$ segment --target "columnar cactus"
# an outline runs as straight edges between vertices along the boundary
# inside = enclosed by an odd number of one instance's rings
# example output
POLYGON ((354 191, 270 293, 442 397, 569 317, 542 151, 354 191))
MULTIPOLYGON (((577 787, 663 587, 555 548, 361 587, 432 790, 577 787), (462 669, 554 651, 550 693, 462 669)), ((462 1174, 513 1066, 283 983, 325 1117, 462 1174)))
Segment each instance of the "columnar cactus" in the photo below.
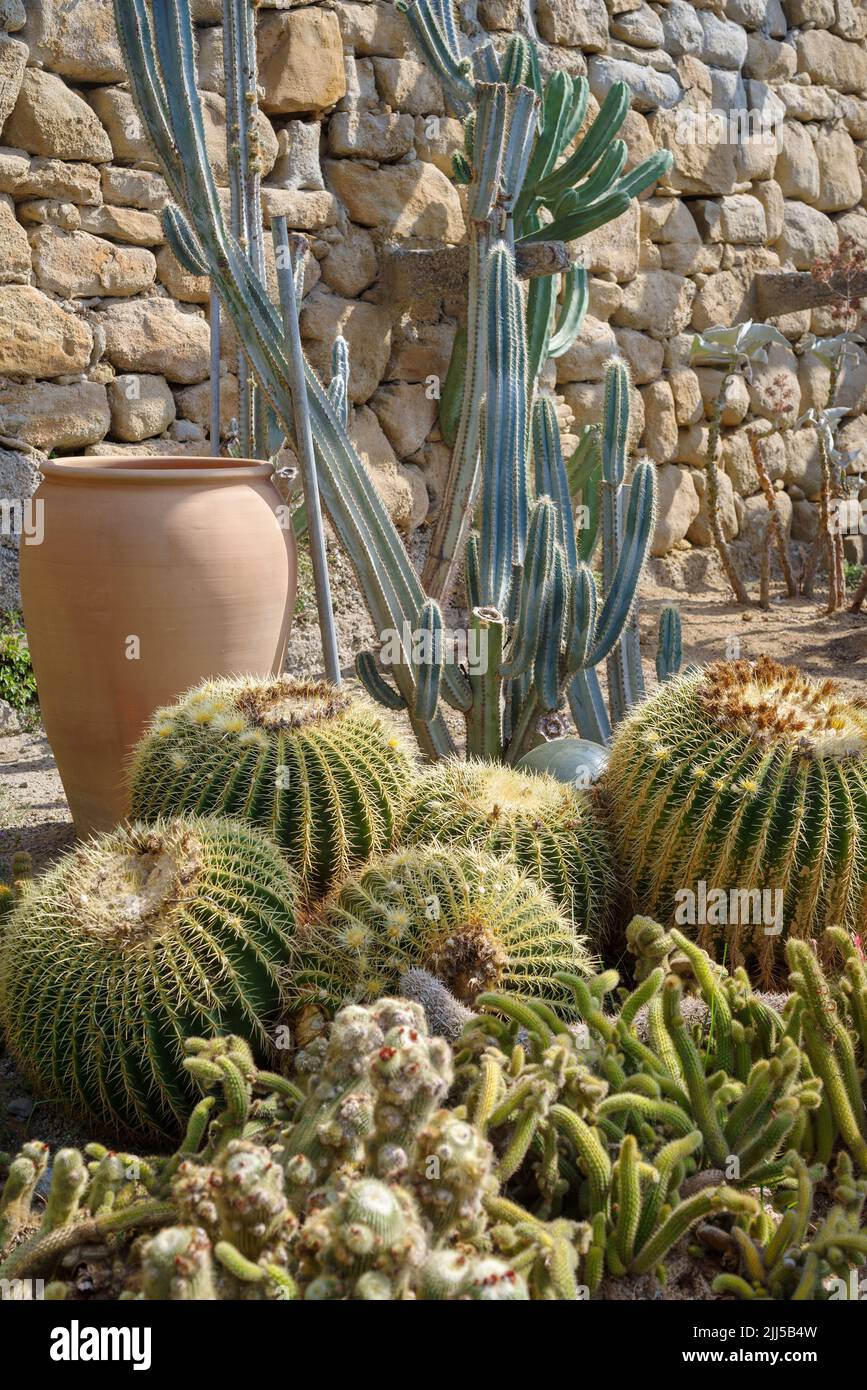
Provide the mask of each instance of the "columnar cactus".
MULTIPOLYGON (((592 666, 622 646, 627 680, 612 688, 614 713, 641 693, 634 613, 635 589, 648 548, 653 509, 653 467, 639 464, 631 483, 628 509, 621 495, 622 524, 611 511, 612 560, 605 562, 606 590, 597 626, 595 588, 574 554, 567 474, 549 436, 548 402, 533 402, 537 370, 547 350, 564 350, 579 326, 586 298, 586 276, 569 259, 566 242, 618 216, 669 166, 670 156, 662 151, 624 175, 627 147, 614 137, 628 110, 629 89, 618 83, 576 149, 569 151, 584 123, 590 91, 561 72, 543 86, 534 45, 517 38, 500 58, 489 42, 464 61, 451 3, 410 0, 407 14, 426 55, 437 65, 454 109, 467 116, 466 152, 454 171, 468 186, 470 262, 466 372, 443 518, 431 550, 428 596, 347 433, 340 403, 326 392, 307 362, 303 364, 322 500, 357 572, 381 642, 388 634, 421 633, 433 639, 433 655, 421 658, 401 639, 385 680, 368 651, 358 661, 359 675, 376 698, 405 711, 420 746, 430 759, 453 755, 456 749, 440 701, 466 714, 470 752, 515 763, 535 739, 540 717, 568 697, 585 736, 602 738, 608 721, 592 666), (471 601, 471 623, 491 643, 488 671, 466 674, 441 644, 443 621, 438 602, 459 560, 481 479, 480 596, 471 601), (519 254, 554 237, 550 274, 568 274, 562 315, 552 333, 556 285, 536 280, 526 314, 515 274, 516 235, 519 254)), ((115 13, 132 92, 174 199, 163 213, 166 239, 188 272, 209 276, 235 326, 248 359, 287 434, 293 429, 293 360, 283 323, 245 249, 243 228, 226 228, 206 149, 189 0, 115 0, 115 13)), ((609 450, 621 448, 622 420, 609 450)))
POLYGON ((833 1204, 818 1223, 814 1216, 814 1192, 804 1160, 796 1156, 792 1161, 797 1185, 795 1203, 788 1208, 770 1237, 760 1243, 736 1225, 731 1232, 739 1255, 740 1272, 719 1274, 713 1284, 714 1292, 746 1300, 776 1300, 811 1301, 820 1299, 855 1300, 861 1298, 863 1285, 852 1272, 864 1261, 864 1210, 867 1199, 867 1180, 855 1178, 849 1156, 842 1151, 837 1157, 829 1194, 833 1204))
POLYGON ((5 1183, 0 1194, 0 1251, 6 1248, 11 1242, 31 1221, 31 1204, 38 1184, 46 1169, 49 1153, 48 1145, 37 1141, 29 1141, 9 1165, 5 1183))
POLYGON ((348 1000, 366 1001, 395 988, 403 970, 419 965, 441 980, 458 1000, 469 1005, 486 989, 499 988, 568 1004, 570 993, 555 977, 558 970, 586 972, 592 963, 583 938, 552 898, 512 864, 488 854, 437 843, 407 848, 370 864, 348 880, 324 904, 300 936, 288 983, 289 996, 297 1008, 309 1003, 334 1006, 348 1000))
MULTIPOLYGON (((489 43, 481 43, 466 60, 451 0, 400 0, 422 53, 438 75, 452 110, 464 119, 464 150, 453 157, 455 180, 467 186, 470 248, 470 284, 466 327, 459 330, 440 415, 444 438, 455 447, 438 520, 434 527, 424 575, 425 587, 438 600, 448 593, 480 480, 479 446, 482 441, 482 488, 489 505, 493 504, 487 442, 482 439, 483 396, 487 395, 486 415, 502 438, 507 438, 512 426, 500 409, 513 387, 514 369, 504 372, 487 319, 491 311, 491 281, 486 282, 486 260, 498 241, 522 249, 539 242, 571 242, 623 214, 636 196, 664 174, 672 161, 668 152, 658 151, 624 175, 628 148, 617 136, 628 112, 632 96, 626 83, 615 82, 592 123, 586 122, 590 93, 587 81, 558 70, 543 84, 536 46, 522 36, 512 37, 500 58, 489 43), (498 379, 492 393, 492 369, 498 379)), ((566 352, 580 329, 588 301, 587 269, 567 258, 531 282, 525 305, 516 300, 514 315, 500 319, 500 330, 528 375, 527 401, 531 404, 544 358, 566 352), (559 271, 564 271, 562 303, 557 307, 559 271)))
POLYGON ((134 1133, 158 1140, 177 1133, 197 1093, 183 1064, 183 1040, 188 1034, 228 1027, 247 1037, 263 1055, 269 1051, 268 1025, 276 1020, 281 996, 280 978, 294 933, 294 883, 275 846, 245 826, 224 821, 191 818, 122 828, 78 847, 33 885, 5 923, 0 946, 0 1017, 10 1051, 41 1094, 108 1126, 111 1132, 134 1133))
POLYGON ((308 1217, 298 1235, 298 1256, 307 1301, 359 1298, 363 1300, 400 1298, 408 1292, 428 1251, 424 1231, 409 1195, 402 1189, 370 1177, 348 1178, 337 1184, 337 1196, 308 1217))
POLYGON ((399 737, 366 701, 323 682, 245 679, 204 682, 173 706, 158 710, 135 752, 132 767, 132 814, 143 819, 186 811, 232 815, 268 831, 286 853, 305 897, 318 897, 360 860, 389 848, 412 763, 399 737))
POLYGON ((733 966, 745 962, 764 983, 773 980, 782 966, 782 937, 818 937, 826 923, 862 928, 867 883, 867 847, 863 819, 867 757, 867 709, 843 695, 833 681, 814 682, 793 669, 763 657, 756 662, 722 662, 667 683, 622 724, 614 741, 605 786, 621 855, 640 909, 693 931, 702 946, 726 953, 733 966))
POLYGON ((142 1296, 147 1300, 198 1301, 213 1300, 218 1297, 215 1286, 211 1244, 203 1229, 196 1227, 167 1226, 145 1242, 140 1252, 142 1296))
POLYGON ((457 843, 511 858, 556 898, 590 940, 598 944, 605 932, 617 886, 608 833, 599 820, 589 793, 566 785, 545 774, 527 773, 479 760, 442 762, 426 771, 409 789, 398 836, 402 844, 424 843, 436 838, 442 844, 457 843))

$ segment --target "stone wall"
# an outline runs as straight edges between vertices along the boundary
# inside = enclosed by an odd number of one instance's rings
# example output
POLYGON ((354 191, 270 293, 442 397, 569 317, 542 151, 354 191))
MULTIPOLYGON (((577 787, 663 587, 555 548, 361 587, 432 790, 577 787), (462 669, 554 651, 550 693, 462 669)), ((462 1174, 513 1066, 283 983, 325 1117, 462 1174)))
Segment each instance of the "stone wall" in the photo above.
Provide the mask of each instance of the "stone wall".
MULTIPOLYGON (((592 115, 613 81, 624 77, 636 96, 625 130, 630 166, 662 144, 676 156, 671 175, 621 219, 575 244, 591 272, 591 308, 578 343, 545 372, 566 434, 599 416, 604 362, 619 350, 634 370, 634 441, 658 463, 661 505, 653 553, 708 543, 700 465, 717 375, 686 366, 691 332, 755 315, 753 275, 770 268, 806 269, 848 234, 867 245, 867 11, 862 0, 667 0, 469 0, 461 7, 472 42, 487 30, 499 45, 516 29, 539 38, 543 71, 559 68, 589 77, 592 115), (774 139, 723 131, 700 113, 755 110, 779 122, 774 139)), ((21 446, 61 453, 202 451, 209 411, 208 283, 183 271, 162 239, 159 215, 166 193, 128 95, 109 0, 0 0, 0 444, 0 497, 11 500, 30 489, 35 473, 21 446)), ((461 128, 446 112, 441 88, 414 51, 407 23, 388 0, 261 0, 259 24, 265 222, 278 212, 310 237, 302 326, 308 356, 327 379, 331 344, 338 330, 350 341, 354 437, 404 532, 435 516, 449 454, 437 435, 433 379, 444 379, 462 297, 445 289, 406 306, 388 294, 383 272, 393 246, 461 242, 462 198, 448 176, 461 128)), ((778 319, 792 349, 776 348, 751 382, 733 381, 722 418, 725 528, 752 546, 765 519, 748 434, 770 430, 769 380, 783 373, 799 411, 825 401, 828 372, 797 350, 807 333, 832 329, 827 309, 778 319)), ((766 454, 787 524, 803 540, 815 526, 819 468, 814 432, 808 429, 772 440, 766 454)), ((226 182, 219 0, 194 0, 208 141, 217 179, 226 182)), ((847 364, 840 399, 853 412, 841 431, 846 448, 867 447, 867 356, 861 352, 847 364)), ((225 332, 223 410, 226 431, 236 410, 235 343, 225 332)), ((15 601, 14 540, 0 535, 0 605, 15 601)))

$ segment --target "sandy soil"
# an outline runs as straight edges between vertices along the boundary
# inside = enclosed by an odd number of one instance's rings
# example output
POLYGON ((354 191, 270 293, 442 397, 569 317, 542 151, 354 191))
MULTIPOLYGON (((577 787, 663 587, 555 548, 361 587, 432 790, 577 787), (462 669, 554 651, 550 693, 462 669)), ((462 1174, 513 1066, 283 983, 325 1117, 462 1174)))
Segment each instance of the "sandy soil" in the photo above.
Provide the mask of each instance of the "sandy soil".
MULTIPOLYGON (((771 609, 763 612, 757 605, 746 608, 732 603, 722 584, 717 559, 706 551, 685 552, 685 560, 651 561, 649 577, 643 587, 640 607, 642 654, 652 682, 656 648, 656 629, 661 609, 669 603, 678 607, 682 619, 684 665, 737 657, 754 659, 765 653, 784 663, 794 663, 813 678, 834 677, 850 695, 864 695, 867 672, 867 612, 854 614, 844 611, 829 618, 824 612, 825 590, 818 583, 814 599, 788 598, 780 584, 771 584, 771 609)), ((749 585, 752 595, 758 596, 758 584, 754 581, 749 585)))

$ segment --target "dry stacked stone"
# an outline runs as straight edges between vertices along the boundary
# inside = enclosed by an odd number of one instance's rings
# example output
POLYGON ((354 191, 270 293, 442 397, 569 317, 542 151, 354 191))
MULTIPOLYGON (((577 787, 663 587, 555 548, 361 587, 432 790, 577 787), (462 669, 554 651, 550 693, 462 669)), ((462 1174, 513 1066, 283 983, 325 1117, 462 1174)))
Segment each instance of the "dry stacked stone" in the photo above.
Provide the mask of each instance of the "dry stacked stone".
MULTIPOLYGON (((537 35, 543 72, 560 68, 589 80, 591 118, 613 82, 623 78, 635 94, 624 132, 631 166, 662 145, 675 156, 671 173, 616 222, 575 243, 592 276, 589 314, 578 343, 545 370, 545 384, 555 393, 566 447, 581 424, 599 419, 605 361, 619 351, 633 368, 635 444, 658 464, 661 508, 652 553, 659 556, 709 544, 700 468, 718 375, 687 364, 692 333, 756 316, 754 277, 765 270, 806 270, 848 236, 867 246, 867 9, 863 0, 464 0, 463 25, 471 45, 488 35, 501 47, 514 31, 537 35), (736 113, 762 113, 761 130, 736 113)), ((108 0, 0 0, 0 499, 26 498, 35 478, 32 450, 95 454, 201 451, 209 419, 208 284, 180 266, 163 240, 159 216, 167 194, 126 86, 108 0)), ((261 0, 258 16, 265 221, 281 213, 310 239, 301 327, 309 357, 327 380, 333 336, 341 332, 351 345, 351 434, 404 534, 435 517, 449 456, 437 429, 436 391, 446 372, 463 294, 440 281, 409 305, 390 290, 386 267, 394 248, 462 242, 462 194, 448 175, 462 132, 391 0, 331 0, 308 4, 261 0)), ((828 371, 799 349, 807 334, 835 331, 828 309, 788 313, 775 322, 788 340, 751 379, 732 382, 723 411, 722 502, 724 529, 752 549, 767 518, 749 438, 771 430, 770 380, 782 375, 797 413, 827 400, 828 371)), ((815 431, 805 429, 769 438, 765 456, 787 530, 803 541, 815 532, 820 473, 815 431)), ((218 182, 227 184, 220 0, 194 0, 208 147, 218 182)), ((844 449, 867 449, 867 355, 860 347, 847 363, 839 398, 851 410, 839 433, 844 449)), ((237 407, 236 344, 230 326, 224 334, 223 429, 228 436, 237 407)), ((16 538, 0 537, 0 608, 17 602, 16 538)))

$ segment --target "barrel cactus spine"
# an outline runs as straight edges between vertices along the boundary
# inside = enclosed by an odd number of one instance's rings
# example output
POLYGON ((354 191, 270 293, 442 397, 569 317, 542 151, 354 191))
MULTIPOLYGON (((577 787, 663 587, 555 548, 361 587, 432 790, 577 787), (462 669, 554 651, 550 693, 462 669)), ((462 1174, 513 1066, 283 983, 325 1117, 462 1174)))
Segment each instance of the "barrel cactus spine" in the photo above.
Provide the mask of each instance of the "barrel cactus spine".
POLYGON ((597 816, 591 793, 565 785, 547 774, 523 772, 483 760, 453 761, 437 764, 422 774, 408 792, 398 840, 406 845, 436 840, 443 844, 454 843, 509 857, 552 895, 595 944, 604 937, 616 889, 616 879, 608 832, 597 816))
POLYGON ((293 878, 276 847, 247 826, 222 820, 182 818, 121 828, 76 848, 33 885, 5 923, 0 946, 0 1018, 9 1049, 39 1092, 79 1114, 100 1120, 114 1134, 144 1136, 158 1143, 178 1132, 197 1094, 184 1063, 184 1037, 224 1029, 248 1038, 261 1058, 270 1054, 269 1024, 276 1022, 281 1004, 281 979, 295 930, 293 878))
POLYGON ((857 932, 863 930, 867 897, 867 708, 843 695, 833 680, 817 682, 764 656, 757 661, 721 662, 669 682, 623 723, 614 742, 605 787, 620 851, 638 906, 666 923, 695 928, 700 945, 719 954, 726 946, 728 963, 747 965, 766 986, 783 973, 783 942, 789 936, 818 938, 826 925, 841 924, 857 932))
POLYGON ((159 710, 135 752, 131 772, 133 815, 143 818, 186 811, 234 816, 266 830, 286 853, 305 898, 318 897, 362 859, 391 847, 396 819, 413 763, 401 737, 365 699, 324 682, 247 678, 206 682, 186 694, 176 705, 159 710))
POLYGON ((588 973, 593 963, 583 937, 549 894, 507 860, 475 850, 434 843, 407 847, 362 868, 327 899, 299 934, 287 985, 290 1009, 311 1005, 332 1008, 350 999, 362 1003, 396 990, 403 971, 418 965, 443 982, 459 1002, 471 1006, 479 993, 496 988, 571 1005, 572 995, 556 977, 557 971, 588 973))

